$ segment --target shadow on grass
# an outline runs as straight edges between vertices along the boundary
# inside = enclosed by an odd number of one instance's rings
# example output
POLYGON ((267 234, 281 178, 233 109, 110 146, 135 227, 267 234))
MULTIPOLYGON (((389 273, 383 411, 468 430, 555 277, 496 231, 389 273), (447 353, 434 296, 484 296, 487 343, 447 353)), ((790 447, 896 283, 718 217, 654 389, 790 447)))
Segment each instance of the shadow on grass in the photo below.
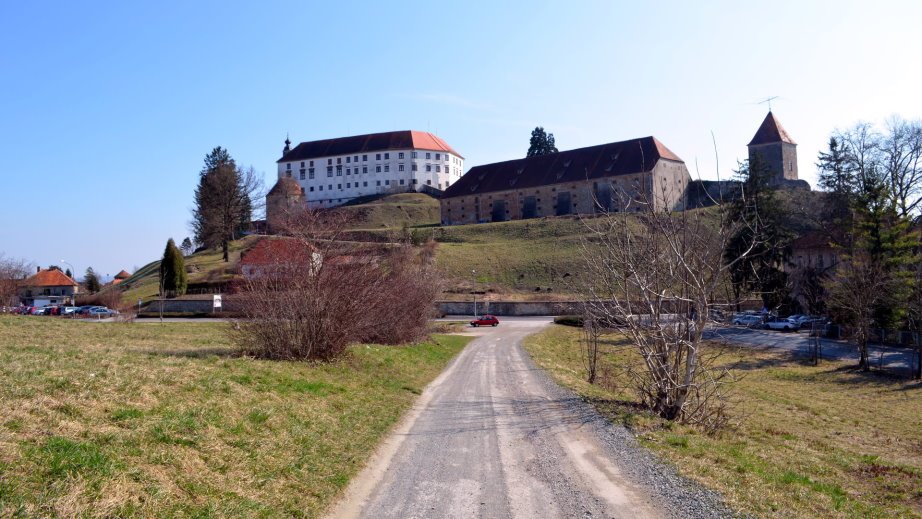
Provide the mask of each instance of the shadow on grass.
POLYGON ((240 358, 244 356, 237 349, 230 347, 209 347, 211 348, 191 349, 151 349, 141 350, 141 353, 153 356, 176 357, 194 358, 199 359, 211 357, 230 358, 240 358))

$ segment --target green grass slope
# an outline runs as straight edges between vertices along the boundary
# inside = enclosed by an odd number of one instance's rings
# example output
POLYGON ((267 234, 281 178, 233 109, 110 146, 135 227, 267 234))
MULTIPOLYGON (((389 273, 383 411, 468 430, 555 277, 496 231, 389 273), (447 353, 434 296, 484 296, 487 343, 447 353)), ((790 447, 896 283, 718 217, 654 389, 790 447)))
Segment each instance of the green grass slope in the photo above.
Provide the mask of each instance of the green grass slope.
POLYGON ((402 193, 380 197, 364 198, 336 209, 348 215, 354 221, 353 228, 363 230, 400 229, 405 225, 410 227, 439 225, 440 221, 440 205, 438 200, 428 195, 417 193, 402 193))

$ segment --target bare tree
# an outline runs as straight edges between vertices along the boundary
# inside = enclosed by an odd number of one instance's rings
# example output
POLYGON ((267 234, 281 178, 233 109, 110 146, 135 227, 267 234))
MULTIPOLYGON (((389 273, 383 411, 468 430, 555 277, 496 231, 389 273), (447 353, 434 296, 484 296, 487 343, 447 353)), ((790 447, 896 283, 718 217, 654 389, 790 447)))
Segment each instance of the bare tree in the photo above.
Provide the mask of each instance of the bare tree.
POLYGON ((619 193, 621 212, 608 213, 604 217, 585 221, 592 235, 582 243, 582 256, 588 273, 585 291, 586 318, 596 322, 620 323, 642 359, 640 368, 630 372, 643 403, 662 418, 698 424, 706 428, 718 428, 727 421, 725 385, 731 378, 728 369, 715 367, 702 352, 702 333, 719 294, 724 292, 728 278, 728 269, 751 250, 751 246, 740 250, 737 258, 725 258, 728 241, 743 223, 730 219, 722 205, 707 209, 672 212, 664 202, 667 186, 654 187, 652 181, 645 184, 648 188, 619 193))
POLYGON ((891 194, 901 217, 915 213, 922 202, 922 137, 922 121, 907 121, 899 117, 894 116, 886 122, 887 131, 882 137, 879 144, 879 148, 882 154, 881 161, 885 168, 890 187, 891 194))
POLYGON ((235 325, 234 338, 245 354, 269 359, 305 359, 332 360, 341 355, 351 342, 403 343, 419 339, 426 335, 428 319, 434 310, 434 301, 439 291, 436 272, 427 255, 408 245, 375 246, 341 240, 346 224, 339 213, 324 211, 293 210, 285 238, 270 238, 274 251, 272 260, 259 265, 250 265, 244 260, 245 280, 240 288, 237 301, 246 319, 235 325))
POLYGON ((33 265, 25 260, 5 256, 1 251, 0 254, 0 307, 5 306, 14 306, 18 300, 18 291, 20 282, 27 277, 34 269, 33 265))

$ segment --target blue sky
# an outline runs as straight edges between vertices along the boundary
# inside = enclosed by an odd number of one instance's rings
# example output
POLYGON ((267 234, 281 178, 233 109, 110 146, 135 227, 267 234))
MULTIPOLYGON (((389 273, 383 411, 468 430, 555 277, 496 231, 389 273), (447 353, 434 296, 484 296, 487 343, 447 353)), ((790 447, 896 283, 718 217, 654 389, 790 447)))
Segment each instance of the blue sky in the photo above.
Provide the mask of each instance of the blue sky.
POLYGON ((271 185, 286 131, 294 142, 379 131, 413 129, 434 131, 466 157, 466 167, 524 156, 531 128, 541 124, 554 134, 561 150, 653 134, 684 159, 695 177, 728 176, 767 111, 757 100, 776 95, 773 111, 799 145, 800 176, 815 184, 815 157, 833 130, 863 120, 878 122, 893 114, 922 118, 919 63, 922 47, 915 25, 922 16, 921 2, 562 2, 163 2, 132 2, 5 2, 0 5, 0 108, 0 252, 46 265, 66 259, 81 273, 90 265, 105 275, 143 265, 161 254, 166 239, 187 237, 192 194, 204 155, 218 144, 227 148, 240 164, 262 171, 271 185), (711 138, 712 131, 717 145, 718 167, 711 138))

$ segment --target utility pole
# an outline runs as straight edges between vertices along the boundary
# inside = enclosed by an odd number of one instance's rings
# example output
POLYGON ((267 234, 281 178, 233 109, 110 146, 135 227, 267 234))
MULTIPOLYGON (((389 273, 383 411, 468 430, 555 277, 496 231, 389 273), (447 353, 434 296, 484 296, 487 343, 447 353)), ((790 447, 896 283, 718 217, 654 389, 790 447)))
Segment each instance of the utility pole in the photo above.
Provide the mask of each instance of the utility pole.
POLYGON ((477 319, 477 314, 476 291, 476 270, 472 269, 472 286, 473 304, 473 308, 474 318, 477 319))

